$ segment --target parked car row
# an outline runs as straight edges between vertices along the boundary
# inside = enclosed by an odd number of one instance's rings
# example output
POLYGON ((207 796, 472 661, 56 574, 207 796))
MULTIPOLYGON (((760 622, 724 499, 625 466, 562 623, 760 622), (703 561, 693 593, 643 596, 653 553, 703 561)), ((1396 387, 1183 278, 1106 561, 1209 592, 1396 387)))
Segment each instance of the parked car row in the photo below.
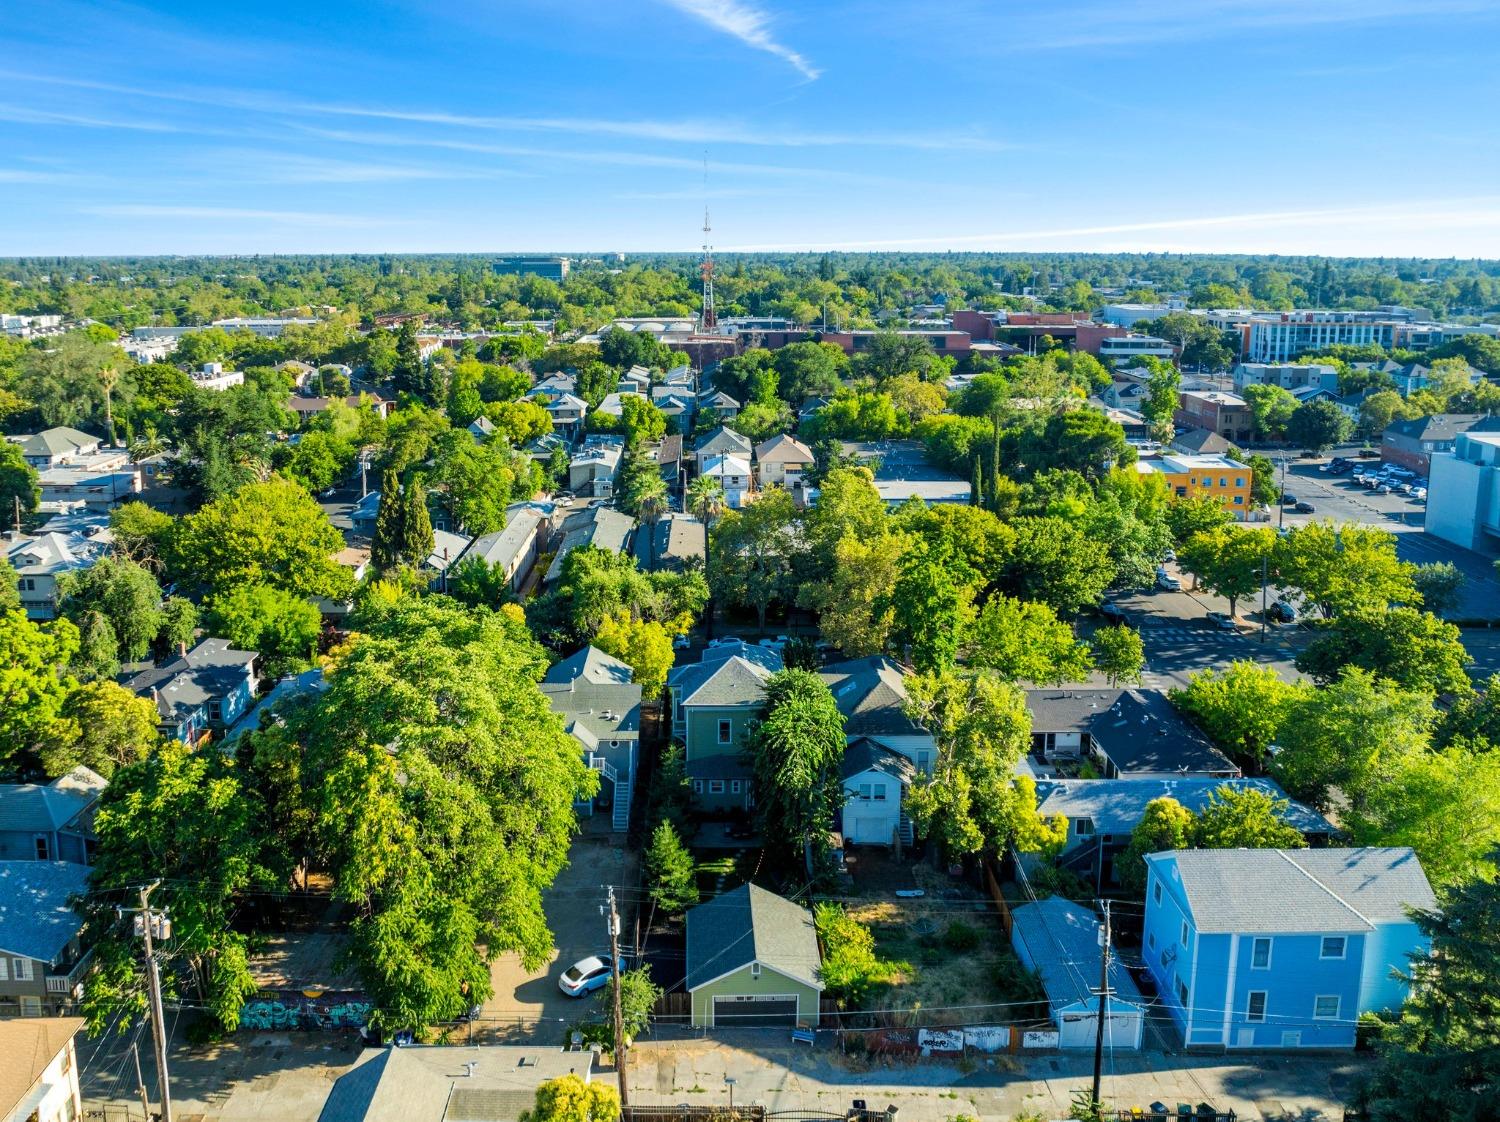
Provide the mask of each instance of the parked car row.
POLYGON ((1425 501, 1427 494, 1425 482, 1416 472, 1394 465, 1387 464, 1376 470, 1356 473, 1352 478, 1352 482, 1380 494, 1405 494, 1418 501, 1425 501))

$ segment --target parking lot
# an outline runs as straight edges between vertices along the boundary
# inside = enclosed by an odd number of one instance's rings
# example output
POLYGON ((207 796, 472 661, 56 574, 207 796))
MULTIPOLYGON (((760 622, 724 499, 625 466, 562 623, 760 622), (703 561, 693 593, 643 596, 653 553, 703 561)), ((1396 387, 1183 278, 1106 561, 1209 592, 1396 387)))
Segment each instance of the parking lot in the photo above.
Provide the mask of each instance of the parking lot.
MULTIPOLYGON (((1315 509, 1310 513, 1297 513, 1290 502, 1279 510, 1272 508, 1272 524, 1294 526, 1325 519, 1340 523, 1359 523, 1389 530, 1420 529, 1425 519, 1425 505, 1403 494, 1380 494, 1352 481, 1353 474, 1380 466, 1377 460, 1355 460, 1355 472, 1335 476, 1319 470, 1329 460, 1285 458, 1285 493, 1294 500, 1311 504, 1315 509)), ((1284 457, 1272 456, 1278 467, 1278 483, 1284 457)))

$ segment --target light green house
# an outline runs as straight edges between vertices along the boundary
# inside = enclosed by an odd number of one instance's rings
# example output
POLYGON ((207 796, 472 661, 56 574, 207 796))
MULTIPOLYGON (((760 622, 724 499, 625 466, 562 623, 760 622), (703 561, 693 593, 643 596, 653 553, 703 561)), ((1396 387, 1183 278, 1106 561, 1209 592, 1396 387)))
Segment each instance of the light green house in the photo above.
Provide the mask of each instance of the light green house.
POLYGON ((774 648, 748 644, 740 640, 722 640, 706 649, 699 662, 673 668, 667 679, 674 737, 684 743, 686 771, 701 807, 709 812, 752 808, 751 771, 743 757, 747 730, 760 715, 765 699, 765 684, 782 666, 781 654, 774 648))
POLYGON ((686 916, 686 986, 692 1001, 692 1025, 700 1027, 784 1027, 819 1024, 822 983, 820 979, 821 957, 811 913, 806 908, 749 883, 691 909, 686 916))

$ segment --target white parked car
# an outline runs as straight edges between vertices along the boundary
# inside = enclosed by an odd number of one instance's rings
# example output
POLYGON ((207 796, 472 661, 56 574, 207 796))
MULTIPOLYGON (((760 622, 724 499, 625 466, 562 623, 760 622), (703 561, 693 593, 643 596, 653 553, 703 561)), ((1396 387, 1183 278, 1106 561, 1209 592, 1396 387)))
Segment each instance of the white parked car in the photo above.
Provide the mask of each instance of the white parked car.
POLYGON ((559 980, 559 986, 562 992, 571 997, 582 997, 607 985, 612 973, 609 961, 599 956, 592 956, 579 961, 565 970, 559 980))

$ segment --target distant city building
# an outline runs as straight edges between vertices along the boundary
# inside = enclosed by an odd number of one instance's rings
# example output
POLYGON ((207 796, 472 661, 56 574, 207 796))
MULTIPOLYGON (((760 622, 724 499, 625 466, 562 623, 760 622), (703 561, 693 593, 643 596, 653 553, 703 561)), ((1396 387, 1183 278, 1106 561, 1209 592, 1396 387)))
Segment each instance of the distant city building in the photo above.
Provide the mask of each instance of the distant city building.
POLYGON ((534 255, 515 255, 501 258, 493 263, 492 270, 496 275, 535 276, 559 282, 565 280, 570 271, 572 262, 570 258, 558 256, 534 255))
POLYGON ((1141 357, 1154 357, 1170 361, 1176 357, 1177 349, 1167 340, 1152 336, 1131 333, 1123 337, 1104 338, 1099 342, 1098 356, 1102 363, 1118 365, 1141 357))
POLYGON ((207 390, 218 391, 226 390, 234 386, 243 385, 245 380, 243 372, 237 371, 225 371, 221 362, 204 363, 200 370, 192 372, 191 377, 196 387, 207 390))
POLYGON ((1285 363, 1305 354, 1319 352, 1334 346, 1377 346, 1387 349, 1427 350, 1470 334, 1500 337, 1500 325, 1486 324, 1474 325, 1444 324, 1414 320, 1417 309, 1390 307, 1394 310, 1347 311, 1327 310, 1304 310, 1272 312, 1241 309, 1213 310, 1201 313, 1210 325, 1239 335, 1242 360, 1252 363, 1285 363))
POLYGON ((1238 364, 1233 371, 1233 382, 1238 391, 1250 385, 1275 385, 1290 391, 1306 386, 1316 386, 1337 394, 1339 388, 1338 369, 1330 364, 1308 363, 1271 363, 1248 362, 1238 364))
POLYGON ((1210 430, 1232 442, 1243 442, 1251 436, 1253 418, 1251 409, 1243 397, 1228 392, 1208 390, 1184 391, 1179 394, 1179 405, 1174 414, 1174 422, 1179 425, 1210 430))
POLYGON ((1186 311, 1186 302, 1180 299, 1171 299, 1164 303, 1121 303, 1105 305, 1100 314, 1100 319, 1105 323, 1128 328, 1133 327, 1136 323, 1157 319, 1172 312, 1186 311))

